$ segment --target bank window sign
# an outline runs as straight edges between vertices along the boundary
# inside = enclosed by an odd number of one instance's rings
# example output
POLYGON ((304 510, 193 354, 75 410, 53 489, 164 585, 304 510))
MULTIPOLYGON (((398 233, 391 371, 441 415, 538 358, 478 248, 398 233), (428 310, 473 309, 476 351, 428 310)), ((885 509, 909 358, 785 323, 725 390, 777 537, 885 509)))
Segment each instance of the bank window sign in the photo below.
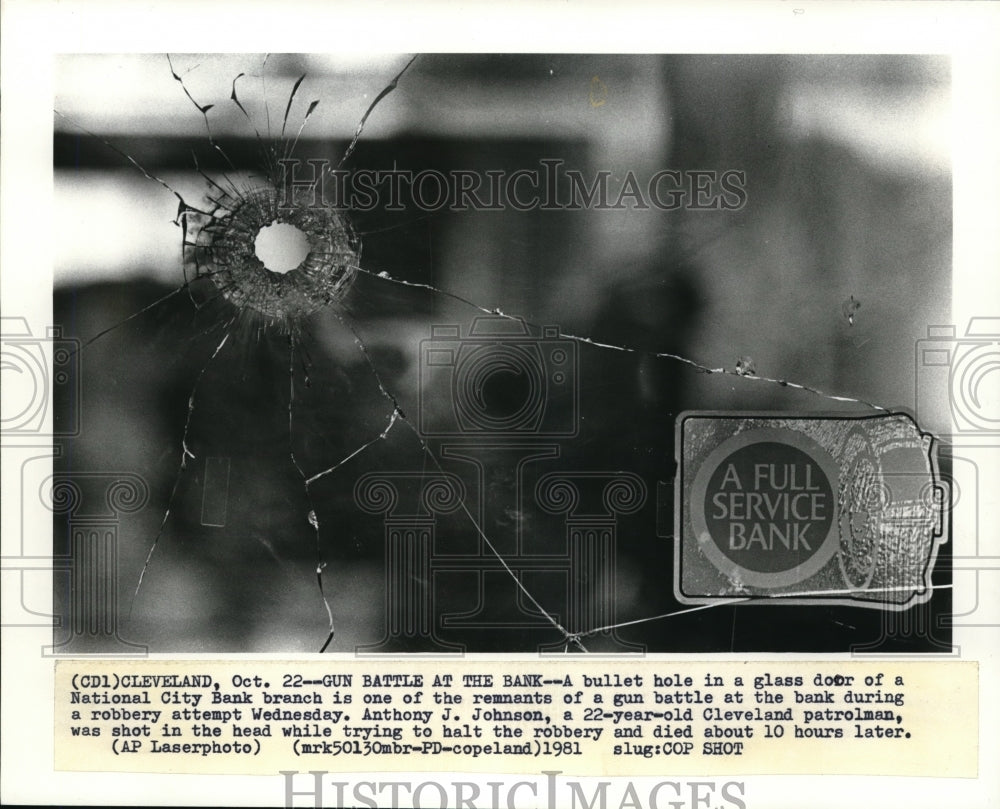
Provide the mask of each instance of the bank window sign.
POLYGON ((930 599, 930 578, 939 545, 945 540, 944 490, 938 472, 935 443, 904 413, 865 417, 792 417, 688 412, 678 418, 675 547, 675 594, 684 603, 708 603, 719 598, 743 597, 787 603, 830 602, 899 610, 930 599))

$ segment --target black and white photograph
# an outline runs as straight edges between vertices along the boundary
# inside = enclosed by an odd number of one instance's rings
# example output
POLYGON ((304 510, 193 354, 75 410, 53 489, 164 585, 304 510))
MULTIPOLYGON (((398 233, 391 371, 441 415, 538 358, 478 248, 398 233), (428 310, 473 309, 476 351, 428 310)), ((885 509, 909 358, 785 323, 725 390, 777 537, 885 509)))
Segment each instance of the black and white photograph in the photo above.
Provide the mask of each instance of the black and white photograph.
MULTIPOLYGON (((634 32, 634 38, 469 36, 496 18, 464 11, 434 36, 402 35, 402 19, 354 17, 323 44, 320 35, 160 36, 147 28, 134 47, 106 32, 74 47, 48 44, 37 74, 5 58, 3 87, 38 82, 5 106, 3 370, 4 636, 31 634, 33 666, 83 660, 363 660, 374 666, 511 659, 630 665, 629 661, 977 661, 983 726, 995 676, 982 654, 997 631, 995 470, 1000 409, 1000 318, 995 269, 996 92, 996 16, 961 2, 938 40, 930 4, 873 4, 865 44, 823 40, 823 29, 866 31, 861 7, 839 15, 818 4, 762 3, 732 11, 726 35, 634 32), (793 46, 748 23, 766 9, 813 38, 793 46), (923 34, 882 29, 907 9, 923 34), (39 146, 23 178, 16 147, 39 146), (27 244, 44 270, 21 265, 27 244)), ((738 800, 724 783, 714 798, 736 808, 779 805, 741 783, 738 800)), ((710 21, 686 5, 677 21, 710 21)), ((982 766, 969 794, 989 790, 982 766)))
POLYGON ((951 569, 935 547, 948 541, 936 447, 920 419, 941 414, 941 367, 904 361, 950 313, 951 183, 948 148, 949 64, 943 57, 901 55, 619 55, 397 54, 353 59, 324 54, 75 55, 56 62, 55 215, 66 238, 55 250, 54 320, 68 353, 64 385, 54 386, 54 420, 67 434, 53 468, 54 555, 72 560, 53 583, 58 613, 68 615, 55 642, 72 651, 112 652, 135 642, 153 651, 528 652, 543 650, 630 652, 945 651, 950 647, 951 569), (722 545, 735 564, 707 588, 711 609, 687 610, 673 580, 704 532, 674 531, 678 413, 701 410, 842 418, 841 434, 826 441, 835 469, 803 522, 803 467, 765 447, 771 512, 757 508, 755 482, 723 484, 722 545), (117 495, 112 531, 81 535, 94 504, 117 495), (915 415, 908 434, 855 420, 903 410, 915 415), (924 596, 905 622, 886 612, 910 584, 924 596), (101 576, 105 602, 80 600, 84 576, 101 576), (752 570, 793 571, 775 586, 754 586, 752 570), (824 555, 820 577, 805 562, 824 555))

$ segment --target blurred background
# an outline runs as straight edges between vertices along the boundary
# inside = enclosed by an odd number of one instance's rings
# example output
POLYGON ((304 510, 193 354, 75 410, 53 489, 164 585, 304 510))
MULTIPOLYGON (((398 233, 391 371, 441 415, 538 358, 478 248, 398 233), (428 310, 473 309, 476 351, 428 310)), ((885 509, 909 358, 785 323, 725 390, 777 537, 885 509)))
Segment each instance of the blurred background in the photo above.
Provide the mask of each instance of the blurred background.
MULTIPOLYGON (((642 184, 659 169, 745 172, 746 204, 737 210, 385 210, 383 206, 349 215, 362 240, 361 273, 345 300, 298 323, 294 356, 285 334, 237 330, 211 362, 231 315, 222 299, 198 309, 184 292, 132 317, 184 283, 176 196, 142 175, 129 158, 197 206, 211 189, 193 167, 243 180, 261 170, 255 128, 276 133, 296 79, 306 74, 289 110, 288 130, 296 133, 312 100, 320 100, 295 146, 297 158, 339 160, 368 106, 410 58, 391 54, 363 60, 313 55, 176 56, 172 68, 208 115, 212 135, 233 166, 211 146, 204 121, 162 56, 77 55, 58 62, 55 134, 56 324, 81 341, 118 325, 79 354, 79 393, 57 395, 57 410, 80 417, 79 437, 64 441, 56 473, 134 472, 149 485, 149 504, 120 518, 113 605, 118 636, 159 651, 315 651, 327 635, 327 617, 315 578, 318 559, 337 632, 330 649, 530 651, 560 638, 483 551, 478 528, 518 564, 523 583, 545 610, 572 624, 574 582, 567 570, 567 517, 540 509, 535 496, 545 476, 559 473, 630 474, 644 483, 640 506, 614 519, 614 564, 601 568, 609 581, 587 627, 642 619, 682 609, 673 598, 670 485, 674 471, 674 419, 684 409, 865 413, 865 407, 643 355, 668 351, 712 368, 752 363, 756 373, 891 407, 914 407, 915 345, 931 324, 950 323, 951 209, 948 60, 922 56, 421 55, 372 113, 349 164, 353 168, 513 173, 554 159, 590 178, 607 170, 614 197, 630 171, 642 184), (378 279, 381 272, 526 319, 527 335, 545 362, 561 346, 574 361, 565 393, 543 398, 541 427, 481 437, 454 419, 453 369, 428 370, 426 350, 468 344, 477 310, 446 294, 378 279), (418 484, 450 475, 461 481, 467 510, 405 509, 418 484), (428 551, 395 583, 390 525, 416 517, 428 551), (384 430, 394 409, 379 383, 396 399, 412 425, 438 425, 420 438, 404 424, 305 490, 289 452, 309 476, 330 468, 384 430), (395 474, 400 498, 395 511, 361 508, 358 482, 395 474), (421 626, 397 633, 390 624, 402 605, 429 604, 421 626), (639 351, 624 352, 560 340, 542 326, 639 351), (133 593, 168 506, 170 511, 136 597, 133 593), (230 100, 235 78, 239 97, 251 120, 230 100)), ((859 607, 724 607, 622 627, 608 648, 671 652, 843 651, 883 636, 882 615, 859 607)), ((502 421, 525 401, 524 378, 501 373, 483 395, 502 421)), ((55 517, 55 553, 68 553, 73 514, 55 517)), ((74 601, 69 577, 56 580, 57 610, 64 615, 74 601)), ((950 609, 950 596, 942 590, 923 608, 927 622, 950 609)), ((926 652, 934 641, 914 634, 899 648, 926 652)), ((112 642, 107 632, 82 640, 96 651, 112 642)))

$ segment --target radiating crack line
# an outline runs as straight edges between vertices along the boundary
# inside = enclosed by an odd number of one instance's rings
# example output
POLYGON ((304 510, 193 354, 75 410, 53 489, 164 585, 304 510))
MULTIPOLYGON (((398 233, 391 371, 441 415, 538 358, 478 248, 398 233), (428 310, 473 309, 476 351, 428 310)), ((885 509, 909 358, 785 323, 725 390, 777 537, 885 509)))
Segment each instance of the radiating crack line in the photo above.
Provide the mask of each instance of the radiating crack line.
MULTIPOLYGON (((874 593, 878 594, 901 591, 910 592, 915 588, 911 586, 894 586, 890 587, 860 589, 846 589, 781 593, 756 594, 745 597, 723 600, 690 608, 595 628, 577 633, 582 637, 631 626, 674 617, 717 607, 752 603, 759 604, 774 600, 809 597, 828 597, 834 595, 856 595, 860 593, 874 593)), ((953 589, 953 584, 931 585, 925 589, 934 590, 953 589)))
POLYGON ((295 82, 290 92, 283 118, 281 131, 279 137, 283 139, 290 111, 296 94, 300 86, 306 77, 306 74, 302 74, 295 82))
POLYGON ((170 299, 176 295, 186 290, 189 285, 186 283, 164 295, 122 320, 90 337, 69 353, 71 357, 82 351, 102 337, 117 329, 170 299))
POLYGON ((340 468, 352 459, 379 441, 386 439, 389 433, 401 415, 399 409, 394 409, 390 417, 388 424, 382 432, 359 447, 332 466, 312 476, 305 480, 306 485, 308 486, 340 468))
POLYGON ((389 84, 384 87, 371 103, 363 115, 358 125, 351 141, 337 165, 338 170, 347 161, 352 154, 358 142, 367 121, 370 115, 378 104, 397 87, 399 81, 417 58, 418 55, 414 55, 392 80, 389 84))
POLYGON ((174 224, 178 224, 179 217, 187 210, 192 210, 205 215, 211 215, 206 212, 194 208, 187 203, 179 192, 172 188, 168 183, 158 176, 150 172, 131 156, 108 140, 85 127, 57 110, 53 110, 54 114, 65 121, 71 126, 96 139, 126 160, 140 172, 146 178, 157 183, 174 195, 179 200, 180 206, 177 219, 174 220, 174 224))
MULTIPOLYGON (((900 585, 888 587, 840 589, 830 590, 763 594, 752 596, 756 599, 777 600, 799 597, 838 595, 854 595, 860 593, 870 593, 877 594, 895 592, 912 592, 918 588, 913 585, 900 585)), ((953 589, 953 584, 945 584, 931 585, 918 589, 925 590, 953 589)))
POLYGON ((295 336, 290 334, 288 338, 289 352, 289 361, 288 370, 289 376, 288 425, 289 456, 293 466, 302 480, 308 507, 307 520, 314 532, 317 559, 316 564, 316 573, 318 589, 328 618, 328 634, 319 652, 325 652, 335 635, 335 625, 333 613, 326 594, 323 581, 323 572, 327 564, 323 559, 320 538, 320 527, 310 489, 310 484, 294 453, 294 415, 295 389, 294 385, 295 351, 295 336))
POLYGON ((631 620, 587 630, 577 633, 584 637, 625 627, 627 627, 687 614, 723 606, 745 603, 753 599, 749 598, 743 598, 729 599, 718 602, 660 614, 653 616, 631 620))
POLYGON ((214 107, 214 104, 202 105, 198 104, 188 90, 183 78, 174 70, 173 64, 169 54, 166 54, 169 68, 172 76, 181 86, 184 93, 191 102, 199 111, 203 117, 209 142, 212 147, 224 158, 231 168, 235 171, 236 167, 225 152, 214 139, 211 129, 207 112, 214 107))
MULTIPOLYGON (((464 500, 460 499, 460 507, 480 538, 521 592, 542 615, 562 634, 567 646, 571 643, 584 652, 588 651, 580 639, 580 633, 572 633, 565 629, 539 602, 526 587, 516 573, 490 539, 471 512, 464 500)), ((353 335, 354 341, 374 377, 381 392, 394 406, 394 412, 413 434, 424 452, 439 473, 446 474, 439 461, 417 429, 401 409, 396 398, 386 387, 361 336, 351 323, 334 310, 336 317, 353 335)))
POLYGON ((194 381, 188 401, 187 414, 181 438, 181 454, 180 461, 164 514, 156 534, 145 559, 137 584, 132 596, 129 609, 129 617, 131 617, 133 607, 152 557, 165 528, 188 457, 195 458, 186 443, 195 407, 196 394, 202 379, 208 368, 224 347, 230 336, 231 332, 227 331, 211 355, 201 368, 194 381))
MULTIPOLYGON (((557 334, 561 338, 602 349, 611 350, 658 359, 675 361, 688 366, 701 373, 713 375, 725 375, 804 391, 828 400, 861 405, 883 413, 891 412, 888 408, 860 398, 831 394, 812 386, 780 378, 761 376, 723 367, 712 367, 675 353, 650 351, 624 345, 602 342, 589 337, 565 332, 560 328, 557 334)), ((529 327, 540 329, 539 325, 516 315, 508 314, 498 307, 488 308, 458 294, 421 282, 413 282, 396 278, 384 271, 377 272, 355 265, 353 269, 371 277, 398 285, 421 289, 450 298, 482 313, 521 323, 529 327)))

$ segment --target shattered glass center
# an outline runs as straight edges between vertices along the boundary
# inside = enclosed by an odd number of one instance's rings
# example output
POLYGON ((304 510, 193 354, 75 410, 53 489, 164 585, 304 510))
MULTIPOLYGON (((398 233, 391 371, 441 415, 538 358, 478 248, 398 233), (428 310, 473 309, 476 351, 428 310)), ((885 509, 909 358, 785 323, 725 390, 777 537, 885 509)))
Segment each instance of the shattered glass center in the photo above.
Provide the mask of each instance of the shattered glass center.
MULTIPOLYGON (((226 216, 210 218, 198 231, 194 251, 196 278, 208 277, 226 300, 242 311, 251 310, 288 328, 293 322, 343 298, 355 277, 360 260, 360 241, 343 214, 335 208, 318 208, 296 205, 287 207, 278 205, 278 192, 270 186, 245 193, 226 216), (267 265, 256 252, 259 236, 273 230, 277 225, 298 232, 309 249, 304 259, 284 269, 267 265)), ((282 248, 281 262, 287 265, 290 257, 282 248)))

